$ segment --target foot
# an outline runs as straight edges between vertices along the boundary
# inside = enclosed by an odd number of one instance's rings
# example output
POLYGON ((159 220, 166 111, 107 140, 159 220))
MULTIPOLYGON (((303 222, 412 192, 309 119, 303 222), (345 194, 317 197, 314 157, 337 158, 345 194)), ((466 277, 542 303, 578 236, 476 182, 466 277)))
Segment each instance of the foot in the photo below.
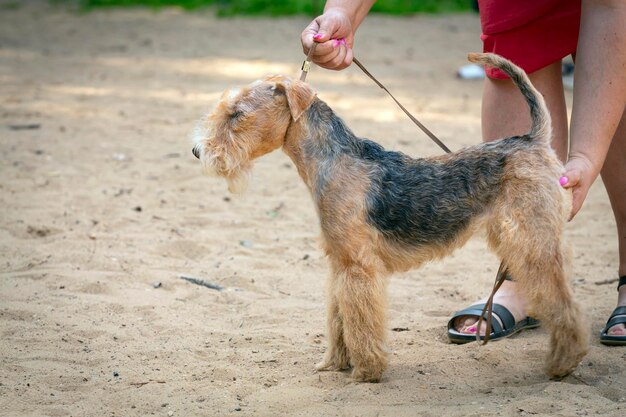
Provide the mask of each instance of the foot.
MULTIPOLYGON (((502 305, 510 311, 514 318, 516 323, 527 317, 527 301, 525 297, 517 291, 515 282, 506 280, 494 296, 493 302, 502 305)), ((480 329, 478 329, 478 316, 461 316, 456 319, 453 328, 462 334, 475 335, 478 330, 481 336, 486 335, 486 321, 482 322, 480 329)), ((492 320, 496 320, 502 325, 500 319, 494 314, 492 320)), ((475 304, 487 302, 487 297, 475 303, 475 304)))
MULTIPOLYGON (((607 330, 607 335, 611 336, 626 337, 626 324, 622 323, 618 323, 607 330)), ((622 285, 619 290, 618 300, 617 307, 626 306, 626 285, 622 285)), ((619 315, 615 317, 623 317, 619 315)))

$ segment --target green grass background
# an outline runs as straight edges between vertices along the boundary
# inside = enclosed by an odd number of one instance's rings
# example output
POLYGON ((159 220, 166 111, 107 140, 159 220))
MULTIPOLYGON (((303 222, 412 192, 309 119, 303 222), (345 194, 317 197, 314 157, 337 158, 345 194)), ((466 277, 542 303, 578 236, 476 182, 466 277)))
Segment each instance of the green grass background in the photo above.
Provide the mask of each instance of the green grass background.
MULTIPOLYGON (((321 14, 324 4, 324 0, 175 0, 51 0, 55 3, 65 3, 78 4, 84 10, 105 7, 147 7, 155 9, 166 7, 178 7, 188 10, 195 10, 203 8, 210 8, 216 11, 218 15, 226 16, 240 14, 274 16, 299 14, 316 15, 321 14)), ((378 0, 373 7, 371 11, 381 13, 402 15, 420 13, 464 12, 472 9, 472 0, 378 0)))

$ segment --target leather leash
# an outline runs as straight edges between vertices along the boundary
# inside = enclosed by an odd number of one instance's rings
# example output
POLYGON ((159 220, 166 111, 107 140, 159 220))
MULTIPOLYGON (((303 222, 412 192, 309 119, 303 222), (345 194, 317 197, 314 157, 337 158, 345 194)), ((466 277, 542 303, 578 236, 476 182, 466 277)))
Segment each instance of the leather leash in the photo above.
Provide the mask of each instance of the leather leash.
POLYGON ((352 61, 371 79, 392 98, 395 102, 412 121, 432 140, 441 148, 447 153, 451 153, 450 149, 428 129, 411 114, 391 93, 388 89, 373 76, 360 62, 355 56, 352 61))
MULTIPOLYGON (((394 101, 411 120, 432 140, 442 149, 447 153, 451 153, 451 150, 427 128, 412 115, 395 97, 391 92, 368 71, 355 56, 353 61, 363 72, 366 75, 372 80, 391 97, 394 101)), ((314 42, 308 53, 306 58, 303 63, 301 69, 300 81, 305 81, 307 75, 310 68, 312 55, 317 45, 318 44, 314 42)))
POLYGON ((486 321, 486 330, 482 345, 488 344, 491 332, 491 326, 493 314, 493 299, 496 293, 506 279, 507 273, 507 269, 502 261, 501 261, 492 291, 482 311, 478 321, 476 335, 476 341, 480 343, 480 328, 482 323, 486 321), (485 313, 487 313, 487 317, 485 321, 485 313))
MULTIPOLYGON (((507 269, 501 261, 492 291, 487 301, 479 318, 476 334, 476 340, 480 343, 480 326, 485 319, 484 317, 487 312, 486 325, 487 329, 482 344, 484 345, 488 343, 490 337, 493 312, 493 299, 496 293, 506 279, 507 273, 507 269)), ((394 101, 411 120, 432 140, 442 149, 447 153, 451 153, 451 151, 447 146, 419 121, 394 97, 392 93, 365 68, 355 56, 352 61, 372 80, 391 97, 394 101)), ((311 66, 311 58, 318 43, 314 42, 308 53, 306 58, 303 62, 301 69, 300 81, 305 81, 311 66)))

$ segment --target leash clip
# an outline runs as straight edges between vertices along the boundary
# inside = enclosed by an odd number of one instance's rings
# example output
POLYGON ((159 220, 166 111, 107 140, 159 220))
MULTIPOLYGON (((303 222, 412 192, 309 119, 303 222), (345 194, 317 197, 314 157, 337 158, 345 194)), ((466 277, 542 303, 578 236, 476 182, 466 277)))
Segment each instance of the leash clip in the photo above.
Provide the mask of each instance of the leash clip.
POLYGON ((309 71, 311 66, 311 57, 317 45, 318 44, 314 42, 309 50, 309 51, 306 58, 303 62, 301 68, 301 70, 300 81, 304 82, 309 71))
POLYGON ((302 64, 301 70, 306 73, 310 70, 311 62, 307 60, 304 60, 302 64))

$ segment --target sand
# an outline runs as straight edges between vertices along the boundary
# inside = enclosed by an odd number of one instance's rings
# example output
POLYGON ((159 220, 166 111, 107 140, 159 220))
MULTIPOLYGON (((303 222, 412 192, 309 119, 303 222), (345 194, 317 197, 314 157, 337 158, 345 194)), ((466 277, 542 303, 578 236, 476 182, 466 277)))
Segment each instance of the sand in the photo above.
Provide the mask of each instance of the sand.
MULTIPOLYGON (((389 333, 390 365, 381 384, 354 384, 347 373, 316 373, 314 367, 326 350, 324 281, 329 269, 319 249, 317 218, 307 191, 288 158, 279 151, 258 160, 249 192, 239 197, 229 195, 224 181, 204 176, 192 153, 189 133, 225 88, 243 85, 272 72, 297 76, 303 58, 298 37, 308 17, 216 19, 210 12, 187 13, 179 10, 103 10, 85 14, 32 1, 13 6, 4 2, 0 18, 0 416, 497 416, 539 415, 562 416, 626 416, 626 349, 601 346, 597 336, 614 305, 616 277, 617 245, 615 225, 601 180, 596 181, 581 212, 567 227, 566 236, 573 249, 572 283, 594 330, 590 353, 570 377, 552 382, 541 372, 549 336, 543 328, 485 346, 448 344, 444 331, 450 314, 488 293, 498 262, 479 235, 449 258, 392 278, 389 285, 389 333), (193 284, 179 276, 197 277, 224 287, 223 292, 193 284)), ((370 16, 360 30, 356 55, 416 116, 453 149, 479 142, 481 81, 461 81, 454 76, 468 52, 480 50, 478 17, 472 15, 396 17, 370 16)), ((338 73, 314 67, 307 80, 356 133, 415 157, 442 153, 357 67, 338 73)))

